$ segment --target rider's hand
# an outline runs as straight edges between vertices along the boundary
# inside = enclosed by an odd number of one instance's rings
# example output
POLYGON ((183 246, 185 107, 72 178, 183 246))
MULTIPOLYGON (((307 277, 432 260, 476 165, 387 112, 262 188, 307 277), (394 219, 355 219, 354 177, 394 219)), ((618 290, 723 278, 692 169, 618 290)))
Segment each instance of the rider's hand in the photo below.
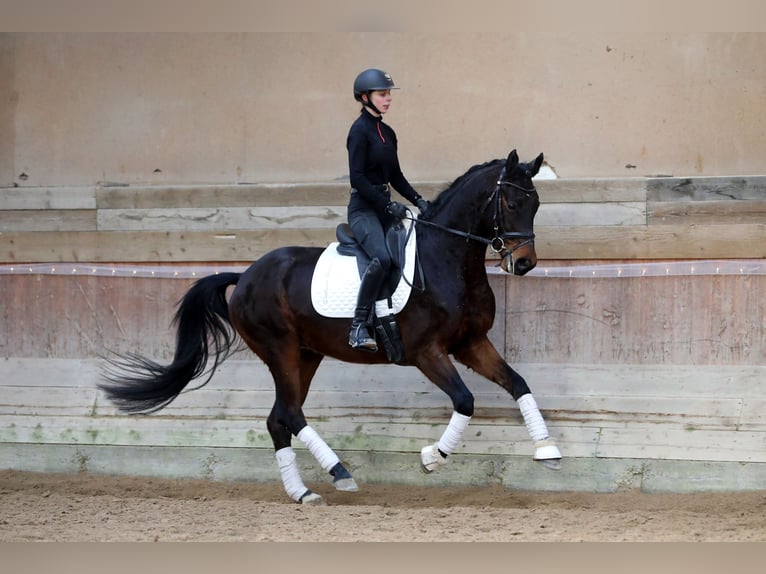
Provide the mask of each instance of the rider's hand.
POLYGON ((390 215, 395 219, 397 224, 400 223, 406 217, 407 211, 406 207, 402 204, 393 200, 392 202, 388 203, 386 207, 386 212, 390 215))
POLYGON ((416 201, 416 205, 420 213, 421 217, 427 218, 431 208, 430 202, 421 197, 416 201))

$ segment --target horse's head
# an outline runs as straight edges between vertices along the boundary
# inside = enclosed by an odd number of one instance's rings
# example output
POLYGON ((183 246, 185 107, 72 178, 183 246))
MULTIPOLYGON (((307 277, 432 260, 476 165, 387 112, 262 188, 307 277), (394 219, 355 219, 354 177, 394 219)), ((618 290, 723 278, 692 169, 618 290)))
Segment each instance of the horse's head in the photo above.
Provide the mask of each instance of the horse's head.
POLYGON ((419 219, 422 223, 439 228, 456 236, 472 240, 474 256, 484 261, 485 251, 481 251, 481 246, 490 246, 493 251, 501 255, 501 266, 505 271, 518 275, 524 275, 536 266, 537 260, 534 245, 533 221, 539 206, 539 200, 532 178, 538 173, 543 161, 542 153, 531 163, 520 163, 517 152, 513 150, 506 160, 493 160, 484 164, 474 166, 457 179, 432 202, 430 213, 419 219))
POLYGON ((490 247, 501 256, 501 268, 507 272, 517 275, 524 275, 536 266, 537 260, 534 243, 533 221, 540 204, 538 195, 532 179, 538 172, 543 162, 542 152, 532 163, 520 163, 517 151, 513 150, 509 155, 500 173, 492 199, 493 203, 493 224, 495 235, 490 247))

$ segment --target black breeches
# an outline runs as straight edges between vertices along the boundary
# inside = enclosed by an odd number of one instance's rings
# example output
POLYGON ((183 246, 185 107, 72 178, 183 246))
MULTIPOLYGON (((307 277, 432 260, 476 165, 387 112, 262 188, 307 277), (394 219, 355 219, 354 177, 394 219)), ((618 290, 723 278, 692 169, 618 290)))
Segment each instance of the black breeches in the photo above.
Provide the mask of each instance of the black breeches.
POLYGON ((383 276, 387 277, 391 267, 392 263, 385 241, 385 230, 376 213, 370 209, 350 209, 348 215, 349 224, 357 240, 371 260, 378 259, 383 272, 383 276))

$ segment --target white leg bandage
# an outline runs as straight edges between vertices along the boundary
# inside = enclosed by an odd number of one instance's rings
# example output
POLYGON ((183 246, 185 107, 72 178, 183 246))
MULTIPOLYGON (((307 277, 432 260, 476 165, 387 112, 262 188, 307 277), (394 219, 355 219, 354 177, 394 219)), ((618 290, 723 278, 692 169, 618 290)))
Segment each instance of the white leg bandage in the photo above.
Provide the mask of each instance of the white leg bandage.
POLYGON ((549 434, 546 424, 543 419, 535 400, 531 393, 524 395, 518 399, 517 403, 519 407, 529 434, 533 441, 537 442, 548 438, 549 434))
POLYGON ((296 462, 296 455, 291 447, 287 447, 277 450, 275 454, 281 477, 285 490, 290 497, 298 503, 301 497, 306 493, 307 489, 301 478, 296 462))
POLYGON ((340 461, 339 457, 333 451, 318 434, 314 429, 307 425, 298 433, 297 438, 303 442, 324 470, 328 472, 340 461))
POLYGON ((470 421, 471 417, 460 414, 456 412, 453 412, 451 419, 446 429, 442 435, 438 443, 439 450, 448 455, 455 451, 459 446, 462 436, 470 421))

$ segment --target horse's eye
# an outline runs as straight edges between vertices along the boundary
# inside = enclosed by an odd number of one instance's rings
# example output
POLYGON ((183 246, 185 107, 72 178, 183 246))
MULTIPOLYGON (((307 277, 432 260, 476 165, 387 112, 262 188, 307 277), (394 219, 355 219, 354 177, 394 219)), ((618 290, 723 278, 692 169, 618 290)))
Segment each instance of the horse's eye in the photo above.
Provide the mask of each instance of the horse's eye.
POLYGON ((515 211, 517 208, 518 207, 516 202, 514 201, 509 201, 507 205, 509 211, 515 211))

